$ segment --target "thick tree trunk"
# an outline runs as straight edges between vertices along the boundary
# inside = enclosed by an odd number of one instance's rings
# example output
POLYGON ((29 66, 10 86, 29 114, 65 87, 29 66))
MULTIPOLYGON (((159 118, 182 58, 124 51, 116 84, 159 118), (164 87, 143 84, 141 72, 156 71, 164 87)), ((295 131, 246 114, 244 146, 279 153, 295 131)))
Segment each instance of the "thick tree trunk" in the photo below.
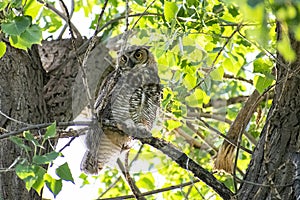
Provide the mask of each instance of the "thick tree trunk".
MULTIPOLYGON (((277 71, 277 79, 275 89, 275 95, 272 106, 268 115, 266 123, 260 137, 259 142, 252 156, 252 159, 245 177, 245 181, 242 185, 238 193, 238 199, 242 200, 257 199, 261 200, 270 199, 277 199, 292 200, 296 199, 294 188, 292 187, 294 180, 295 167, 292 162, 291 154, 300 150, 300 77, 299 73, 300 63, 300 43, 290 34, 291 44, 297 56, 297 60, 295 62, 291 63, 286 62, 280 54, 278 57, 278 62, 276 67, 277 71)), ((281 38, 283 34, 280 27, 278 27, 278 37, 281 38)))
MULTIPOLYGON (((8 45, 6 55, 0 59, 0 111, 16 120, 32 124, 39 123, 47 121, 47 113, 43 95, 44 78, 45 72, 42 67, 35 47, 32 51, 27 52, 13 48, 8 45)), ((41 199, 35 191, 27 192, 24 182, 17 177, 14 171, 0 171, 0 199, 7 200, 28 200, 41 199)), ((10 167, 18 157, 24 155, 21 149, 7 139, 5 139, 0 141, 0 169, 6 169, 10 167)), ((15 130, 25 125, 8 119, 2 115, 0 115, 0 127, 10 130, 15 130)))

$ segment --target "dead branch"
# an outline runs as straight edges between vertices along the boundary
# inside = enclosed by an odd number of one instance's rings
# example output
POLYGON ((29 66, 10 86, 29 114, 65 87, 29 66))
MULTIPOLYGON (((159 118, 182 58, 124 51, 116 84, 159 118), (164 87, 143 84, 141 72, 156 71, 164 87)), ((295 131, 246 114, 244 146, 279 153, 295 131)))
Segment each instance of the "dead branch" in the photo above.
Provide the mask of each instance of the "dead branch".
MULTIPOLYGON (((253 114, 260 101, 262 100, 261 95, 255 90, 248 99, 238 114, 235 120, 231 126, 227 134, 227 138, 235 144, 237 144, 238 139, 240 134, 243 133, 253 114)), ((225 172, 232 173, 233 171, 233 167, 234 153, 235 147, 226 140, 225 139, 219 151, 214 164, 215 165, 215 169, 222 170, 227 171, 225 172)))

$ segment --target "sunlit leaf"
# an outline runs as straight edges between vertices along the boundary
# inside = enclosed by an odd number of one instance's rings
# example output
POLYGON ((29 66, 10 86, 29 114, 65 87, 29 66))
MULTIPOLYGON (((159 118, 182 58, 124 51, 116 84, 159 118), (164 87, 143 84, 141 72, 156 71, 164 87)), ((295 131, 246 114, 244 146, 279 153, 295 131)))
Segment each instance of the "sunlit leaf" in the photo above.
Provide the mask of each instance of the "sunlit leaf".
POLYGON ((237 75, 237 74, 239 71, 241 67, 238 65, 234 65, 230 58, 229 58, 225 59, 225 60, 222 65, 227 71, 231 72, 234 76, 237 75))
POLYGON ((214 80, 218 81, 222 81, 224 74, 224 68, 221 66, 215 69, 210 73, 210 77, 214 80))
POLYGON ((286 35, 284 36, 283 36, 282 40, 278 41, 277 44, 277 48, 279 52, 284 58, 287 61, 292 62, 296 59, 296 55, 294 51, 291 46, 290 41, 286 35))
POLYGON ((6 8, 7 4, 8 6, 8 1, 4 1, 0 2, 0 11, 1 11, 6 8))
POLYGON ((30 176, 33 176, 34 178, 35 174, 34 167, 32 165, 18 164, 16 167, 16 173, 20 179, 24 179, 30 176))
POLYGON ((171 2, 165 1, 164 8, 164 16, 167 22, 171 22, 173 18, 174 19, 176 16, 176 14, 178 10, 177 4, 175 2, 171 2))
POLYGON ((168 130, 170 131, 175 129, 181 126, 181 122, 173 120, 166 120, 165 124, 168 130))
POLYGON ((6 52, 6 44, 4 42, 0 42, 0 58, 3 57, 6 52))
POLYGON ((141 175, 139 180, 136 183, 138 187, 144 188, 150 190, 156 189, 155 188, 155 180, 152 174, 153 173, 148 172, 148 173, 141 175))
POLYGON ((36 18, 39 12, 43 5, 37 1, 35 0, 27 0, 26 3, 25 7, 24 8, 24 14, 32 17, 33 19, 36 18))
POLYGON ((192 94, 185 98, 185 99, 189 106, 194 107, 202 107, 203 102, 204 103, 208 103, 209 99, 210 99, 203 90, 197 88, 192 94))
POLYGON ((27 41, 22 39, 20 36, 15 36, 13 35, 9 37, 10 44, 14 47, 17 48, 21 49, 26 50, 31 47, 32 44, 28 42, 27 41))
POLYGON ((40 166, 36 166, 35 169, 35 175, 36 179, 34 185, 33 183, 32 188, 34 188, 40 196, 42 190, 44 186, 44 176, 46 172, 46 170, 40 166))
POLYGON ((259 91, 258 92, 262 94, 265 90, 267 88, 273 83, 274 79, 261 75, 263 76, 255 76, 254 79, 254 84, 255 88, 259 91))
POLYGON ((62 188, 62 179, 56 180, 58 179, 55 179, 51 176, 49 174, 45 174, 44 177, 44 179, 46 183, 47 188, 51 191, 55 198, 56 197, 57 193, 58 195, 62 188))

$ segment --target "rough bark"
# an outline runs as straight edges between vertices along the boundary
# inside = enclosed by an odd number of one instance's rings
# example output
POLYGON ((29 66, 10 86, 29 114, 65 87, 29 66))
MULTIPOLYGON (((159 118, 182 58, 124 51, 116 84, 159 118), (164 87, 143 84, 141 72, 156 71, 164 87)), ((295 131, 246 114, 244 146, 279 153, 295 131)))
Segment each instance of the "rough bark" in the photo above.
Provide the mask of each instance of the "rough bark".
MULTIPOLYGON (((297 58, 295 62, 291 63, 286 62, 281 55, 278 56, 277 73, 277 83, 275 89, 275 94, 272 106, 268 115, 266 123, 260 137, 260 139, 252 156, 252 159, 245 177, 245 181, 240 188, 238 195, 238 199, 244 200, 255 199, 265 200, 266 199, 277 199, 292 200, 296 199, 295 192, 292 186, 294 181, 294 177, 295 167, 292 162, 291 154, 300 150, 300 78, 299 74, 300 64, 300 43, 290 34, 291 43, 294 50, 296 52, 297 58)), ((280 27, 278 27, 278 37, 281 38, 283 33, 281 31, 280 27)))
MULTIPOLYGON (((22 50, 18 50, 7 45, 7 51, 4 57, 0 58, 0 110, 7 115, 17 120, 32 124, 39 123, 47 121, 47 113, 43 95, 44 77, 45 73, 39 61, 39 57, 35 48, 28 52, 22 50)), ((32 191, 28 192, 25 188, 24 182, 18 178, 13 171, 0 172, 0 199, 7 200, 27 200, 41 199, 36 192, 32 191)), ((19 156, 23 156, 24 152, 9 140, 5 139, 0 141, 0 168, 7 169, 15 160, 19 156)), ((14 122, 0 115, 0 126, 8 130, 15 130, 21 127, 22 124, 14 122)))

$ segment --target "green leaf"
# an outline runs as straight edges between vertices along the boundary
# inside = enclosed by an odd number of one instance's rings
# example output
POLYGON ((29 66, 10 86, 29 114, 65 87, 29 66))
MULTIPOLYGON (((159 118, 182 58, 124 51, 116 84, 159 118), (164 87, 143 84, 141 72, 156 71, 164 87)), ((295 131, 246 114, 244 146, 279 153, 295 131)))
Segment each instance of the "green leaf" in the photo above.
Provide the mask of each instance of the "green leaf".
POLYGON ((6 52, 6 44, 4 42, 0 42, 0 58, 3 57, 6 52))
POLYGON ((11 21, 2 24, 1 27, 4 33, 9 34, 7 35, 12 35, 16 36, 21 34, 22 33, 30 26, 31 22, 31 17, 29 16, 17 16, 11 21))
POLYGON ((228 58, 223 62, 222 66, 227 70, 233 74, 235 77, 239 71, 241 66, 239 65, 234 65, 230 58, 228 58))
POLYGON ((189 73, 185 75, 183 81, 184 86, 189 90, 190 90, 195 87, 197 83, 197 79, 195 75, 190 73, 189 73))
POLYGON ((257 89, 260 94, 262 94, 265 90, 267 88, 272 84, 274 79, 271 78, 266 76, 258 76, 258 75, 254 77, 254 85, 256 89, 257 89))
MULTIPOLYGON (((6 1, 2 2, 0 2, 0 11, 4 10, 7 6, 8 4, 8 2, 6 1)), ((0 199, 1 199, 1 198, 0 197, 0 199)))
POLYGON ((57 31, 62 25, 62 19, 51 11, 47 9, 43 9, 42 16, 43 14, 43 19, 46 23, 45 27, 43 27, 43 30, 47 30, 49 33, 53 33, 57 31))
POLYGON ((34 167, 32 165, 18 164, 15 169, 16 173, 19 178, 23 180, 24 179, 31 176, 33 177, 35 176, 34 167))
POLYGON ((60 154, 60 153, 53 151, 51 152, 41 156, 40 155, 36 155, 33 157, 33 161, 34 163, 39 165, 43 164, 47 164, 55 160, 60 154))
POLYGON ((271 62, 269 63, 267 63, 267 61, 261 58, 259 58, 255 60, 253 64, 254 69, 253 70, 254 73, 269 74, 270 74, 272 70, 272 66, 273 67, 271 62))
POLYGON ((133 1, 142 6, 144 5, 144 0, 135 0, 133 1))
POLYGON ((67 162, 66 161, 63 165, 59 166, 56 170, 56 174, 62 179, 66 181, 70 181, 74 184, 75 184, 69 167, 67 162))
POLYGON ((11 0, 11 2, 10 3, 13 8, 20 8, 22 5, 22 0, 11 0))
POLYGON ((136 182, 137 186, 143 188, 150 190, 156 189, 155 188, 155 180, 152 174, 153 173, 149 173, 148 171, 148 173, 141 175, 140 174, 140 179, 136 182))
POLYGON ((31 44, 24 40, 19 36, 15 36, 11 35, 9 39, 10 43, 13 47, 21 49, 26 50, 31 47, 31 44))
POLYGON ((30 48, 32 44, 40 44, 42 40, 42 34, 41 30, 38 25, 33 25, 31 26, 24 31, 20 36, 23 40, 27 41, 30 45, 30 48))
POLYGON ((294 50, 292 49, 289 38, 285 35, 286 36, 283 36, 282 40, 278 41, 277 44, 277 48, 279 52, 284 58, 286 61, 291 62, 295 61, 296 57, 296 54, 294 50))
POLYGON ((36 18, 39 13, 39 12, 43 5, 35 0, 27 0, 26 3, 26 4, 24 8, 24 15, 27 15, 32 17, 33 19, 36 18))
POLYGON ((44 182, 45 184, 44 177, 44 176, 46 172, 46 170, 40 166, 35 166, 35 177, 37 177, 35 182, 32 186, 32 188, 34 188, 37 192, 40 196, 41 194, 42 189, 44 186, 44 182))
POLYGON ((53 138, 56 134, 56 122, 53 123, 49 126, 47 127, 46 132, 44 136, 44 140, 51 138, 53 138))
POLYGON ((17 48, 26 50, 32 46, 34 44, 40 44, 42 39, 42 33, 40 29, 37 25, 33 25, 28 28, 22 33, 18 36, 13 36, 13 35, 10 37, 10 41, 11 45, 17 48))
POLYGON ((55 198, 57 194, 61 191, 62 187, 62 179, 56 180, 58 179, 55 179, 48 174, 45 174, 44 177, 44 179, 46 183, 46 185, 50 191, 51 191, 54 196, 55 198))
POLYGON ((218 81, 222 81, 224 74, 224 68, 221 66, 217 68, 210 73, 210 77, 214 80, 218 81))
POLYGON ((30 132, 31 131, 24 131, 23 134, 24 138, 29 141, 33 143, 34 145, 34 146, 42 148, 45 148, 43 146, 39 144, 39 143, 30 132))
POLYGON ((204 91, 198 88, 191 94, 191 95, 185 98, 185 99, 189 106, 194 107, 198 107, 202 108, 202 104, 204 103, 208 103, 210 98, 206 94, 204 91))
POLYGON ((177 4, 175 2, 171 2, 165 1, 164 8, 164 16, 167 22, 171 22, 173 18, 174 19, 175 18, 178 10, 177 4))
POLYGON ((85 173, 81 173, 79 177, 80 178, 81 178, 83 182, 82 181, 82 185, 87 185, 91 183, 88 181, 88 177, 85 173))
POLYGON ((29 146, 25 145, 23 140, 20 138, 16 136, 11 136, 9 139, 14 143, 21 148, 26 150, 27 151, 31 151, 31 148, 29 146))
POLYGON ((180 121, 170 120, 166 120, 165 124, 167 129, 170 131, 175 129, 181 126, 182 125, 180 121))
POLYGON ((254 7, 255 7, 263 1, 260 0, 248 0, 247 2, 249 6, 254 7))

